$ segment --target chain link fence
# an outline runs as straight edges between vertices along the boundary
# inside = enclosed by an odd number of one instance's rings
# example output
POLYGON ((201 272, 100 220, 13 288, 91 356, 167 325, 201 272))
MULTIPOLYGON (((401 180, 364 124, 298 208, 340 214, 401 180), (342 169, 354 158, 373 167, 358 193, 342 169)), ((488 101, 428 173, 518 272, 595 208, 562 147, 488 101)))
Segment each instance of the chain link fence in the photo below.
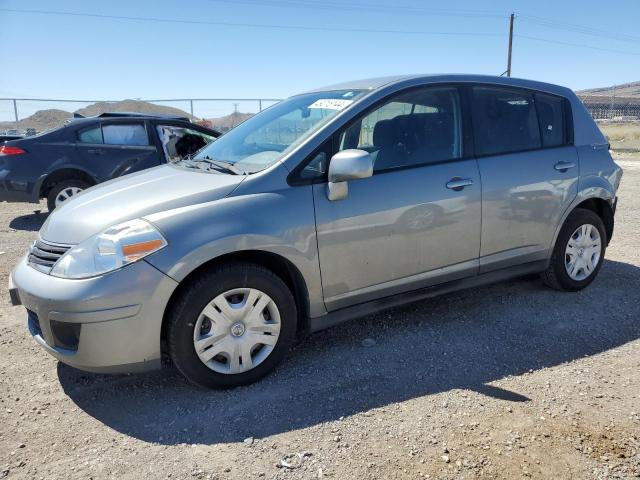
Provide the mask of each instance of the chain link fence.
MULTIPOLYGON (((186 99, 170 99, 148 100, 134 99, 119 101, 33 99, 22 99, 0 98, 0 134, 31 135, 61 126, 77 113, 86 116, 92 116, 111 111, 174 115, 189 117, 195 122, 224 133, 256 113, 278 102, 279 99, 268 98, 186 99)), ((617 95, 578 94, 582 101, 603 132, 609 139, 613 150, 623 151, 640 152, 640 97, 617 95)))
POLYGON ((640 97, 619 95, 612 93, 607 95, 579 95, 587 109, 607 138, 613 151, 635 153, 640 152, 640 97))
POLYGON ((625 97, 591 95, 579 95, 582 101, 591 115, 596 120, 640 121, 640 97, 625 97))
POLYGON ((91 116, 106 112, 129 112, 170 115, 189 117, 195 122, 223 132, 227 131, 254 114, 278 102, 280 99, 266 98, 184 99, 171 99, 149 100, 132 99, 119 101, 99 100, 13 99, 3 97, 0 101, 0 133, 30 135, 61 126, 75 114, 91 116))

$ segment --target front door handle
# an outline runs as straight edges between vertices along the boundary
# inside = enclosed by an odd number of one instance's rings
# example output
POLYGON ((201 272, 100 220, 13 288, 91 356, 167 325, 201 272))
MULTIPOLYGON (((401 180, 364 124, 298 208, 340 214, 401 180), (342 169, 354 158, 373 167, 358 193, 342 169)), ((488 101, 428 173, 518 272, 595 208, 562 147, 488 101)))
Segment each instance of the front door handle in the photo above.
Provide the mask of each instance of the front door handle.
POLYGON ((574 162, 561 162, 563 161, 559 162, 554 165, 554 169, 561 172, 565 172, 570 169, 576 166, 574 162))
POLYGON ((456 191, 460 191, 464 189, 464 188, 473 184, 473 180, 466 178, 455 177, 446 183, 446 188, 456 191))

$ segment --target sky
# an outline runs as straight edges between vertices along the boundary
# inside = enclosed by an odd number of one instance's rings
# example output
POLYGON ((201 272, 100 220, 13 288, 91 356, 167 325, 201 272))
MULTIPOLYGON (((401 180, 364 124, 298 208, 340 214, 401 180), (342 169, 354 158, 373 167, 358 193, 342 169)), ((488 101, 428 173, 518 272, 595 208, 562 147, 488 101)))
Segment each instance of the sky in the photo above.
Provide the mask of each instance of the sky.
MULTIPOLYGON (((501 74, 506 68, 509 14, 515 11, 512 75, 560 84, 577 90, 640 80, 640 0, 582 1, 569 0, 503 1, 452 0, 445 2, 410 0, 65 0, 0 0, 0 42, 3 64, 0 80, 0 97, 75 99, 244 98, 281 98, 313 88, 352 79, 408 73, 462 73, 501 74)), ((8 102, 0 102, 0 121, 13 114, 8 102)), ((23 112, 43 105, 21 103, 23 112)), ((243 103, 239 110, 250 108, 243 103)))

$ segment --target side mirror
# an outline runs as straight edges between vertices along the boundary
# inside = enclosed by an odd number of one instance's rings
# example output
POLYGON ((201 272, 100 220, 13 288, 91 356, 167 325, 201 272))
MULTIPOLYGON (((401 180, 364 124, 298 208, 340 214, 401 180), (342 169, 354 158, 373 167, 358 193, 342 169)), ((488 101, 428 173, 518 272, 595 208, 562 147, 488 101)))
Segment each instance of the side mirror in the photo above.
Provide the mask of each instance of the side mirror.
POLYGON ((348 194, 348 180, 353 180, 371 177, 373 173, 373 162, 370 154, 364 150, 356 149, 349 149, 338 152, 331 159, 328 174, 327 195, 328 199, 333 201, 345 199, 348 194))

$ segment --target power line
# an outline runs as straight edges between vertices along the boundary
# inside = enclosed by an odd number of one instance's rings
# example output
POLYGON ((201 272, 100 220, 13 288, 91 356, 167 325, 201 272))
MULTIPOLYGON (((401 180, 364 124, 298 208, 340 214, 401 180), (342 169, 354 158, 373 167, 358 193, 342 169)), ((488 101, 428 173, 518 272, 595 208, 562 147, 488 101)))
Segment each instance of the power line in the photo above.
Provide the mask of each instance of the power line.
POLYGON ((504 14, 498 11, 484 10, 457 10, 426 8, 407 5, 386 5, 366 3, 347 2, 325 1, 283 0, 207 0, 213 3, 243 4, 278 7, 299 7, 317 9, 332 9, 365 11, 366 13, 376 11, 387 13, 408 14, 419 14, 435 16, 476 17, 488 17, 503 18, 504 14))
MULTIPOLYGON (((505 13, 494 10, 457 10, 426 8, 407 5, 391 5, 369 4, 349 2, 296 0, 207 0, 213 3, 242 4, 278 7, 299 7, 317 9, 333 9, 365 11, 366 13, 377 12, 396 14, 404 14, 434 16, 472 17, 504 18, 505 13)), ((640 37, 605 30, 594 27, 559 21, 555 19, 525 14, 518 14, 518 17, 530 23, 553 29, 568 31, 602 38, 635 43, 640 42, 640 37)))
POLYGON ((640 56, 640 53, 604 48, 593 46, 561 41, 552 40, 544 38, 526 35, 514 34, 515 37, 530 40, 548 43, 588 49, 603 51, 607 52, 627 55, 640 56))
MULTIPOLYGON (((352 28, 330 27, 311 25, 296 25, 274 24, 228 22, 201 20, 175 19, 156 17, 130 16, 86 13, 63 11, 14 9, 0 8, 1 12, 24 14, 35 14, 55 16, 63 16, 146 22, 170 24, 204 25, 215 26, 289 30, 322 31, 353 33, 372 33, 396 35, 458 36, 466 36, 503 37, 502 33, 480 32, 463 32, 439 31, 379 29, 369 28, 352 28)), ((614 53, 626 55, 640 56, 640 53, 598 47, 574 43, 552 40, 544 38, 517 34, 515 37, 530 40, 614 53)), ((547 20, 550 24, 554 21, 528 15, 528 18, 541 22, 547 20)), ((590 28, 566 23, 565 26, 585 29, 590 28)), ((276 1, 293 3, 293 0, 271 0, 276 1)), ((560 28, 561 22, 556 22, 553 24, 560 28)), ((324 5, 334 5, 325 0, 324 5)), ((625 36, 631 39, 637 37, 625 36)), ((247 2, 251 0, 237 0, 247 2)), ((448 12, 444 9, 439 12, 448 12)), ((214 1, 225 1, 223 0, 210 0, 214 1)), ((357 5, 351 2, 352 6, 357 5)))
POLYGON ((585 35, 610 39, 618 41, 634 43, 640 43, 640 37, 616 32, 611 32, 593 27, 563 22, 547 18, 521 14, 518 17, 530 23, 536 24, 543 27, 579 33, 585 35))
POLYGON ((357 33, 369 33, 413 35, 452 36, 476 36, 499 37, 503 34, 484 32, 462 32, 440 31, 405 30, 354 28, 327 27, 319 26, 248 23, 224 22, 200 20, 187 20, 150 17, 97 14, 62 11, 36 10, 10 9, 0 8, 0 11, 11 13, 18 13, 50 15, 55 16, 67 16, 116 20, 139 21, 145 22, 166 23, 173 23, 193 25, 211 25, 231 27, 239 27, 269 29, 342 32, 357 33))

